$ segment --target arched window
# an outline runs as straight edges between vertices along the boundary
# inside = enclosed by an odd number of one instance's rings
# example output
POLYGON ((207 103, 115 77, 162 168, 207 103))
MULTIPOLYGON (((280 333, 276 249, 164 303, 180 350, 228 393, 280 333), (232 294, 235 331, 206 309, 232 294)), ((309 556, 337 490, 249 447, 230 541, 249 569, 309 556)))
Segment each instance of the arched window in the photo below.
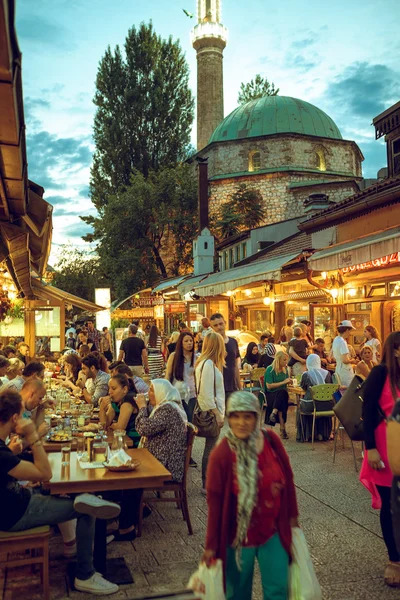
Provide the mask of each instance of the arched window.
POLYGON ((321 171, 326 171, 326 161, 324 148, 320 147, 321 148, 317 148, 316 152, 317 160, 317 168, 321 171))
POLYGON ((249 172, 258 171, 261 167, 261 155, 259 151, 251 151, 249 154, 249 161, 248 168, 249 172))

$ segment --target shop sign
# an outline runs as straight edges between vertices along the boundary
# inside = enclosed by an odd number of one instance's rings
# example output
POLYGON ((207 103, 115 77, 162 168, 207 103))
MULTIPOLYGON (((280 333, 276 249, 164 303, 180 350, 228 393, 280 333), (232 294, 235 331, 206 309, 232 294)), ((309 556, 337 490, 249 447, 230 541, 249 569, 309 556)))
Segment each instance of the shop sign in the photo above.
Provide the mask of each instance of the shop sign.
POLYGON ((163 319, 164 315, 164 306, 162 305, 158 305, 154 307, 154 318, 157 319, 163 319))
POLYGON ((186 312, 186 305, 187 304, 178 302, 176 303, 171 303, 165 304, 165 312, 169 314, 173 314, 182 313, 186 312))
POLYGON ((386 256, 370 261, 342 268, 342 274, 352 273, 368 269, 384 267, 394 264, 400 263, 400 252, 396 252, 386 256))
POLYGON ((139 319, 143 318, 147 318, 154 319, 154 309, 150 308, 146 309, 146 308, 141 309, 139 308, 135 308, 131 310, 117 310, 113 312, 113 318, 116 318, 132 320, 136 318, 139 319))
POLYGON ((134 301, 134 302, 137 306, 144 307, 150 307, 164 304, 164 300, 162 296, 154 296, 150 297, 142 297, 134 301))

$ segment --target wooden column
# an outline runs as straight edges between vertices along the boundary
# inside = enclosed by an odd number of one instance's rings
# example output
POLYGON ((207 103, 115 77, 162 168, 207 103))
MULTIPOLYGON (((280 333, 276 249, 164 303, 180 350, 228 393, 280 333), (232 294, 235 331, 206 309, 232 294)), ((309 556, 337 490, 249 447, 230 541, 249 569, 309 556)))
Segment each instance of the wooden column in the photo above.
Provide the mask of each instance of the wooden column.
POLYGON ((35 301, 27 300, 24 301, 25 313, 25 323, 24 338, 25 342, 29 345, 30 350, 30 354, 29 354, 31 358, 35 357, 35 301))

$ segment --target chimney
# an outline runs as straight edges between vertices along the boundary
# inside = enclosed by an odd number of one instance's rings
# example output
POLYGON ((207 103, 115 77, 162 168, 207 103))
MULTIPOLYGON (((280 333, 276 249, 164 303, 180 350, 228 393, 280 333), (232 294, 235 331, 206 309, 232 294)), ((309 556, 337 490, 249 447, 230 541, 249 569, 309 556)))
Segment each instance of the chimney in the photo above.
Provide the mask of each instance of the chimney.
POLYGON ((329 196, 323 193, 317 194, 311 194, 304 202, 304 213, 307 215, 315 214, 331 206, 335 202, 329 201, 329 196))
POLYGON ((203 158, 197 157, 198 169, 198 200, 199 222, 199 233, 203 232, 203 229, 209 227, 209 214, 208 191, 208 158, 203 158))

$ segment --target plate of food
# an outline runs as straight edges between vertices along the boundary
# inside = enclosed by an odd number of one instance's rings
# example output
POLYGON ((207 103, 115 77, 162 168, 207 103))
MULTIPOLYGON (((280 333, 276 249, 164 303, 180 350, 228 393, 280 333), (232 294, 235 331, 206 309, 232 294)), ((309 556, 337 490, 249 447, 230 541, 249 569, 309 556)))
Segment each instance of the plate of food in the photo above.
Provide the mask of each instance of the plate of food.
POLYGON ((90 423, 87 425, 85 425, 78 428, 79 431, 82 432, 98 432, 101 426, 100 424, 90 423))
POLYGON ((108 471, 115 472, 133 471, 137 469, 140 465, 140 461, 131 460, 125 464, 121 465, 111 465, 107 462, 102 463, 104 466, 108 471))
POLYGON ((48 439, 49 442, 55 442, 62 443, 71 442, 73 439, 70 434, 61 432, 56 432, 51 435, 48 439))

